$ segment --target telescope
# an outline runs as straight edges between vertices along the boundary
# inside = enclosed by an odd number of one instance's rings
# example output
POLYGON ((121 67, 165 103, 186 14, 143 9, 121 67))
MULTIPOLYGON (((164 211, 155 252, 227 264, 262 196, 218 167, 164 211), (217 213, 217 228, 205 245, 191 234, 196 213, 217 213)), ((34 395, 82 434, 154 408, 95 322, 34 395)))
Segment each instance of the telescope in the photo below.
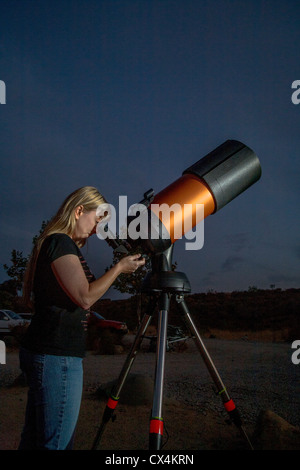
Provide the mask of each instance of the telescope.
POLYGON ((144 199, 137 204, 135 214, 127 216, 127 238, 123 240, 108 233, 105 239, 110 246, 121 251, 127 252, 139 246, 145 254, 151 255, 164 252, 176 241, 192 229, 205 218, 217 212, 244 191, 258 181, 261 175, 261 168, 259 160, 255 152, 242 143, 236 140, 228 140, 182 172, 182 176, 155 195, 153 189, 148 190, 144 195, 144 199), (135 230, 139 225, 138 232, 133 230, 133 223, 135 230))
POLYGON ((254 449, 244 428, 240 415, 211 358, 190 314, 184 299, 184 294, 192 292, 186 274, 172 270, 172 254, 174 243, 208 216, 214 214, 256 182, 261 176, 260 162, 254 151, 237 140, 228 140, 184 171, 181 177, 154 196, 152 188, 144 194, 144 198, 134 209, 127 219, 128 237, 123 239, 108 235, 105 239, 115 251, 126 253, 138 248, 145 254, 150 255, 152 268, 143 281, 142 291, 149 295, 148 307, 139 325, 136 336, 118 379, 112 390, 93 444, 92 449, 97 449, 106 425, 113 417, 123 386, 132 366, 154 312, 158 306, 159 313, 156 356, 155 381, 149 433, 149 449, 160 450, 162 446, 164 423, 162 412, 165 358, 167 339, 168 314, 171 296, 175 294, 176 302, 180 306, 183 320, 196 344, 216 387, 217 391, 231 420, 238 428, 250 449, 254 449))

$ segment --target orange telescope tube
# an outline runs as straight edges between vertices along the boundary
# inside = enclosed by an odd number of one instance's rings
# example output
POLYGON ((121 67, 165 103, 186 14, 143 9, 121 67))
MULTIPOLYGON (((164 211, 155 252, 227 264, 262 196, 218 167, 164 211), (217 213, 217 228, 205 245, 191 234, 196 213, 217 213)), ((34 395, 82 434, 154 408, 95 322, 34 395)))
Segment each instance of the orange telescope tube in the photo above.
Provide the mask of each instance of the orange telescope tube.
POLYGON ((190 230, 202 220, 206 217, 214 212, 215 208, 215 203, 212 194, 201 180, 192 174, 185 174, 167 187, 154 197, 154 199, 150 206, 150 210, 160 219, 168 233, 171 243, 173 243, 190 230), (203 208, 198 207, 203 203, 203 208))

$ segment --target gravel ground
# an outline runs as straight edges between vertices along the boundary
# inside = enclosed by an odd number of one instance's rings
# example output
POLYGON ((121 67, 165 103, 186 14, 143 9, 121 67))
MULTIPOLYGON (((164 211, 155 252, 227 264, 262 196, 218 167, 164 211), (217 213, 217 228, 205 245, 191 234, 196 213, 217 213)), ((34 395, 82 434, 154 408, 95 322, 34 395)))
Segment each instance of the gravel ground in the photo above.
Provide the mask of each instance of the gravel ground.
MULTIPOLYGON (((234 400, 245 420, 252 423, 256 420, 258 412, 262 409, 271 409, 293 425, 300 426, 300 365, 294 365, 291 360, 292 349, 290 343, 269 343, 228 340, 206 339, 205 343, 208 351, 230 395, 234 400)), ((220 399, 216 396, 214 384, 197 348, 193 341, 189 339, 187 348, 183 353, 169 352, 166 355, 164 389, 165 397, 173 398, 181 402, 198 408, 203 412, 210 409, 219 409, 220 399)), ((84 387, 93 390, 104 383, 117 379, 126 358, 126 354, 122 354, 111 356, 88 354, 84 361, 84 387)), ((5 365, 0 365, 0 387, 10 386, 20 374, 18 356, 16 352, 8 353, 5 365)), ((156 354, 143 351, 138 353, 130 373, 146 375, 150 377, 154 377, 155 360, 156 354)))
MULTIPOLYGON (((300 426, 300 366, 294 365, 291 360, 292 349, 289 343, 268 343, 232 340, 205 339, 205 345, 228 391, 246 422, 254 423, 261 409, 270 409, 295 426, 300 426)), ((181 353, 171 352, 166 353, 164 392, 166 398, 174 398, 180 402, 195 407, 204 414, 208 410, 220 410, 220 400, 215 393, 215 386, 196 346, 193 341, 189 339, 187 350, 181 353)), ((86 385, 96 386, 117 378, 126 358, 122 355, 116 356, 89 356, 85 361, 85 377, 86 385)), ((137 374, 142 374, 153 377, 155 364, 155 353, 139 352, 130 372, 137 374)))
MULTIPOLYGON (((220 375, 231 397, 234 401, 242 416, 245 425, 252 429, 261 410, 270 409, 294 426, 300 426, 300 382, 299 377, 300 365, 294 365, 291 360, 292 351, 290 343, 269 343, 235 340, 205 339, 205 344, 220 375)), ((170 352, 166 354, 164 389, 164 396, 167 403, 177 403, 167 412, 184 415, 186 409, 191 412, 191 418, 195 419, 195 429, 197 425, 197 416, 214 418, 214 426, 227 417, 219 397, 215 394, 213 382, 197 348, 193 341, 189 340, 187 349, 182 352, 170 352)), ((20 373, 17 352, 7 352, 6 364, 0 365, 0 392, 1 396, 0 421, 5 425, 16 420, 18 425, 12 424, 12 436, 6 435, 0 443, 0 449, 15 448, 23 418, 26 399, 25 387, 10 387, 20 373), (4 408, 12 407, 15 393, 16 406, 15 416, 4 408)), ((126 353, 107 356, 88 353, 84 361, 84 384, 85 404, 82 411, 82 435, 89 432, 90 421, 99 422, 99 415, 95 416, 95 402, 91 400, 91 394, 104 384, 117 379, 126 358, 126 353), (90 419, 89 424, 85 424, 90 419)), ((147 351, 145 343, 142 349, 137 355, 130 374, 149 377, 153 382, 156 355, 147 351)), ((126 415, 126 407, 121 408, 122 392, 119 408, 123 420, 126 415)), ((187 447, 187 442, 181 443, 176 441, 175 445, 187 449, 196 447, 187 447)), ((79 448, 86 448, 89 444, 82 442, 79 448)), ((134 442, 123 444, 129 446, 135 445, 136 437, 134 442)), ((126 340, 129 344, 133 337, 127 336, 126 340)), ((139 449, 148 444, 141 443, 139 449)), ((148 403, 145 410, 149 414, 148 403)), ((139 397, 135 396, 137 406, 139 397)), ((92 432, 86 439, 91 439, 92 432)), ((132 417, 132 421, 139 418, 132 417)))

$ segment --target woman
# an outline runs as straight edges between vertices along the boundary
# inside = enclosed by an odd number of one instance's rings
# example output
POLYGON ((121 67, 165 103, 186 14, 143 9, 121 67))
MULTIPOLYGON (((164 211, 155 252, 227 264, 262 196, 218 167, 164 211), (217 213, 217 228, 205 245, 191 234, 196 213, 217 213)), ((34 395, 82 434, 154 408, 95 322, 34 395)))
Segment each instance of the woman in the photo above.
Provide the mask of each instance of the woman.
POLYGON ((80 249, 91 235, 96 232, 96 227, 101 218, 96 215, 96 208, 105 201, 96 188, 86 186, 77 190, 67 197, 55 216, 48 224, 36 243, 25 275, 24 290, 25 300, 33 306, 35 314, 26 332, 20 351, 20 365, 27 379, 29 388, 24 429, 22 433, 19 449, 43 449, 56 450, 71 449, 81 401, 82 387, 82 359, 85 354, 85 332, 88 313, 90 308, 110 287, 116 278, 122 273, 132 273, 146 261, 138 255, 126 256, 99 278, 95 279, 89 270, 81 254, 80 249))

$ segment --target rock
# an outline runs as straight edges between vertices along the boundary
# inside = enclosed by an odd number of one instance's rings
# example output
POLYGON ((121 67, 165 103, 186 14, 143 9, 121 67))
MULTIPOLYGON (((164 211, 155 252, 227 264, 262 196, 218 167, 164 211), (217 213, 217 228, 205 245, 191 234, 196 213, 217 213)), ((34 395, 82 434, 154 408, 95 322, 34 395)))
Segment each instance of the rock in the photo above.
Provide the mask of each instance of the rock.
POLYGON ((300 428, 293 426, 275 413, 270 410, 260 411, 254 432, 253 438, 255 449, 260 450, 299 450, 300 446, 300 428))
MULTIPOLYGON (((124 384, 120 394, 120 403, 131 405, 147 405, 152 403, 153 397, 153 389, 154 385, 153 380, 149 377, 139 374, 130 374, 127 378, 124 384)), ((97 394, 99 398, 107 398, 116 382, 117 381, 113 381, 103 385, 97 389, 97 394)))
MULTIPOLYGON (((129 374, 124 384, 120 394, 120 404, 131 405, 137 406, 140 405, 152 405, 153 401, 154 380, 150 377, 140 374, 129 374)), ((108 398, 114 385, 115 385, 116 381, 107 383, 101 386, 97 389, 96 393, 99 398, 106 399, 108 398)), ((164 404, 177 404, 176 400, 164 397, 164 404)))

